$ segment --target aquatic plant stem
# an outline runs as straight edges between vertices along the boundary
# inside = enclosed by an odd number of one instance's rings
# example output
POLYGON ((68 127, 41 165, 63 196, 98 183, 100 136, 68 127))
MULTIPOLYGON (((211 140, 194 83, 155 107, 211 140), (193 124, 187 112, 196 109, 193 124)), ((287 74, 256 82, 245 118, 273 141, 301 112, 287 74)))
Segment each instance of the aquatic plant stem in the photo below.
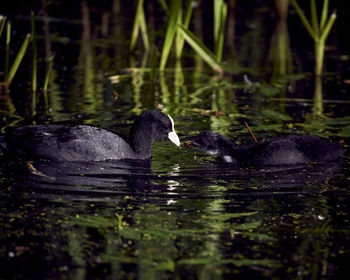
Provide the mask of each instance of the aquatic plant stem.
POLYGON ((46 64, 45 78, 44 81, 43 90, 46 91, 48 86, 49 79, 52 68, 53 61, 54 57, 54 55, 53 55, 49 57, 46 64))
POLYGON ((323 5, 321 19, 320 24, 321 30, 324 29, 326 23, 328 11, 328 0, 324 0, 323 5))
POLYGON ((6 17, 5 17, 1 15, 0 16, 0 39, 2 34, 2 33, 4 29, 6 21, 6 17))
MULTIPOLYGON (((183 10, 179 9, 178 21, 178 24, 182 24, 185 28, 188 28, 191 18, 192 14, 193 6, 193 0, 189 0, 188 2, 187 0, 187 5, 185 10, 184 19, 182 19, 182 11, 183 10)), ((178 59, 181 58, 184 44, 184 39, 180 32, 178 31, 177 30, 176 45, 176 56, 178 59)))
POLYGON ((132 32, 131 37, 130 46, 130 50, 133 50, 136 44, 137 38, 138 40, 139 28, 139 17, 140 9, 141 9, 143 4, 143 0, 139 0, 137 5, 136 12, 134 20, 132 32))
POLYGON ((322 30, 322 33, 320 35, 320 39, 325 41, 328 36, 331 29, 335 21, 337 16, 335 11, 333 11, 329 19, 322 30))
POLYGON ((214 37, 215 51, 216 59, 219 61, 223 60, 222 59, 223 48, 225 29, 227 13, 227 4, 225 4, 223 0, 215 0, 214 3, 214 37))
POLYGON ((9 54, 10 50, 11 32, 11 22, 9 21, 7 22, 6 31, 6 35, 5 52, 4 69, 4 80, 6 81, 8 77, 9 65, 9 54))
POLYGON ((321 76, 315 76, 315 85, 314 94, 312 111, 314 116, 315 115, 322 116, 323 114, 323 98, 322 87, 322 83, 321 76))
POLYGON ((223 73, 224 71, 223 67, 221 65, 217 60, 215 56, 198 38, 191 32, 187 29, 180 25, 179 24, 178 28, 181 32, 183 36, 186 41, 197 53, 212 69, 219 73, 223 73))
POLYGON ((301 9, 297 3, 296 0, 290 0, 299 17, 304 25, 304 26, 313 40, 315 40, 315 36, 314 31, 301 9))
POLYGON ((143 5, 144 1, 143 0, 139 0, 137 4, 136 13, 133 26, 131 39, 130 44, 130 50, 134 49, 138 38, 139 32, 139 30, 141 30, 141 34, 145 49, 148 50, 149 48, 149 44, 147 30, 146 22, 143 5))
POLYGON ((334 11, 326 24, 323 29, 321 34, 319 35, 319 39, 315 41, 315 74, 318 76, 322 74, 324 55, 325 41, 336 18, 336 14, 334 11))
POLYGON ((35 20, 35 16, 33 12, 31 12, 31 22, 32 40, 32 53, 33 57, 32 74, 32 91, 36 91, 37 87, 37 50, 36 37, 35 20))
POLYGON ((182 1, 180 0, 172 0, 170 4, 168 20, 166 33, 163 46, 160 62, 160 70, 164 70, 170 53, 177 29, 177 24, 179 12, 182 6, 182 1))
POLYGON ((140 16, 140 23, 141 37, 142 37, 145 49, 147 52, 149 49, 149 38, 147 28, 146 20, 143 5, 142 8, 140 16))
MULTIPOLYGON (((180 32, 178 30, 176 33, 175 44, 175 46, 176 58, 179 59, 181 58, 182 52, 182 48, 184 41, 184 40, 180 32)), ((182 23, 182 11, 181 7, 178 11, 177 24, 181 25, 182 23)))
POLYGON ((316 3, 315 0, 311 0, 310 2, 311 8, 311 22, 313 30, 314 33, 316 38, 320 37, 319 36, 319 27, 317 13, 316 3))
POLYGON ((328 5, 328 0, 324 0, 322 10, 321 19, 319 24, 317 14, 317 9, 315 0, 311 0, 311 26, 304 14, 295 0, 290 0, 306 29, 314 41, 315 47, 314 45, 315 59, 315 75, 322 75, 324 56, 325 42, 334 23, 336 18, 336 14, 334 10, 330 17, 327 21, 328 5))
POLYGON ((315 74, 318 76, 322 74, 323 65, 324 55, 324 50, 325 42, 320 40, 315 42, 315 74))
POLYGON ((29 43, 32 37, 31 34, 27 34, 23 43, 10 69, 7 77, 5 80, 5 84, 6 88, 8 88, 12 81, 20 64, 27 49, 29 43))
POLYGON ((166 12, 167 15, 169 12, 168 6, 165 0, 158 0, 158 2, 163 10, 166 12))
POLYGON ((244 122, 244 123, 250 134, 255 143, 259 142, 258 141, 250 127, 247 122, 244 122))

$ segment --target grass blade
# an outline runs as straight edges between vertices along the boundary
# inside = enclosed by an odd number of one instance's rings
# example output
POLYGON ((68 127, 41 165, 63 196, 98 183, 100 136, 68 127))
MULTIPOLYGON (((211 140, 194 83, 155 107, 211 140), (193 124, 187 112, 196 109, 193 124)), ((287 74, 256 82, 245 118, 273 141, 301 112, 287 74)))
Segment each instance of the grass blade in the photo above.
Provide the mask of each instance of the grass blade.
POLYGON ((215 56, 198 38, 191 32, 187 29, 186 29, 182 26, 178 26, 178 29, 182 34, 187 43, 193 48, 202 59, 208 63, 211 68, 220 73, 223 73, 223 69, 220 63, 216 60, 215 56))
MULTIPOLYGON (((183 22, 181 22, 182 20, 182 16, 181 18, 179 14, 179 19, 181 19, 181 21, 178 20, 178 23, 183 25, 187 30, 191 19, 193 8, 193 0, 189 0, 188 2, 187 0, 187 5, 185 11, 183 22)), ((184 43, 184 39, 180 32, 177 32, 177 36, 176 49, 177 58, 179 58, 183 55, 182 54, 184 43)))
POLYGON ((164 42, 163 47, 160 63, 160 70, 164 70, 168 57, 170 53, 171 49, 177 29, 177 23, 179 11, 180 10, 182 5, 182 1, 176 0, 172 0, 171 3, 169 12, 170 12, 168 20, 167 28, 164 42))
POLYGON ((327 37, 335 21, 337 16, 335 10, 330 17, 320 35, 320 41, 322 41, 326 40, 327 37))
POLYGON ((167 15, 169 14, 169 11, 168 6, 165 0, 158 0, 158 2, 163 10, 164 10, 167 15))
POLYGON ((221 17, 221 13, 223 2, 223 0, 214 0, 214 39, 215 45, 218 40, 220 27, 221 17))
POLYGON ((0 16, 0 39, 2 34, 2 33, 4 29, 6 21, 6 17, 5 17, 1 15, 0 16))
POLYGON ((31 12, 31 22, 32 40, 32 53, 33 57, 32 74, 32 91, 36 91, 37 87, 37 50, 36 37, 35 20, 35 16, 33 12, 31 12))
POLYGON ((311 19, 312 27, 314 31, 316 37, 319 37, 319 29, 317 13, 317 9, 315 0, 311 0, 311 19))
POLYGON ((224 2, 221 7, 221 11, 220 20, 219 30, 217 36, 217 40, 215 46, 216 59, 219 61, 223 60, 222 59, 223 48, 224 42, 224 38, 226 22, 227 12, 227 6, 224 2))
MULTIPOLYGON (((176 53, 176 57, 177 59, 181 58, 182 53, 181 44, 184 40, 181 34, 177 30, 176 34, 175 47, 176 53)), ((182 25, 182 11, 181 7, 178 11, 177 23, 178 25, 182 25)))
POLYGON ((32 37, 31 38, 31 34, 27 34, 23 43, 10 69, 7 77, 5 81, 6 88, 7 87, 9 87, 17 71, 20 64, 27 49, 29 43, 32 37))
POLYGON ((184 17, 183 26, 187 28, 188 28, 192 15, 193 7, 193 0, 189 0, 186 7, 184 17))
POLYGON ((6 31, 6 36, 5 53, 4 70, 4 80, 6 81, 8 77, 9 65, 9 56, 10 50, 11 32, 11 22, 9 21, 7 22, 6 31))
POLYGON ((45 78, 44 81, 43 90, 46 91, 48 86, 49 79, 52 68, 53 61, 54 59, 54 55, 53 55, 49 57, 46 64, 45 78))
POLYGON ((328 0, 324 0, 323 5, 321 17, 320 25, 321 35, 323 31, 327 20, 328 8, 328 0))
POLYGON ((134 19, 134 23, 133 26, 131 39, 130 44, 130 50, 133 50, 136 44, 138 38, 140 25, 141 20, 140 19, 143 8, 143 0, 139 0, 137 5, 136 12, 134 19))
POLYGON ((316 40, 316 35, 313 29, 308 21, 305 16, 301 9, 297 3, 296 0, 290 0, 291 3, 295 9, 300 18, 306 29, 314 41, 316 40))
POLYGON ((146 20, 143 6, 141 6, 140 19, 140 25, 141 33, 144 44, 145 49, 146 51, 149 50, 149 43, 146 20))

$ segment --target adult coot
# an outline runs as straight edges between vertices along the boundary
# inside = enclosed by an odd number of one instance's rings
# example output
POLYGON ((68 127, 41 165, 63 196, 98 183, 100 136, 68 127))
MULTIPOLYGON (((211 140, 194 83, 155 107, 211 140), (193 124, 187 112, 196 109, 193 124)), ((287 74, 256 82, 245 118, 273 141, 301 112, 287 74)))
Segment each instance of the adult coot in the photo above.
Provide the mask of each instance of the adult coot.
POLYGON ((168 115, 156 110, 145 111, 136 119, 131 128, 129 138, 127 141, 112 132, 99 128, 85 125, 60 125, 54 124, 32 125, 16 128, 2 136, 0 140, 0 145, 5 152, 19 154, 27 157, 44 158, 59 161, 97 161, 127 159, 145 159, 151 157, 152 151, 152 143, 156 140, 161 140, 167 138, 179 147, 180 141, 174 129, 174 123, 172 118, 168 115))
POLYGON ((335 160, 343 156, 344 150, 339 144, 331 143, 316 136, 306 135, 295 135, 282 138, 276 138, 252 144, 242 145, 237 145, 220 134, 209 131, 205 131, 196 136, 189 138, 187 145, 192 145, 197 149, 210 155, 215 155, 227 162, 237 163, 243 165, 292 165, 315 162, 323 162, 335 160))

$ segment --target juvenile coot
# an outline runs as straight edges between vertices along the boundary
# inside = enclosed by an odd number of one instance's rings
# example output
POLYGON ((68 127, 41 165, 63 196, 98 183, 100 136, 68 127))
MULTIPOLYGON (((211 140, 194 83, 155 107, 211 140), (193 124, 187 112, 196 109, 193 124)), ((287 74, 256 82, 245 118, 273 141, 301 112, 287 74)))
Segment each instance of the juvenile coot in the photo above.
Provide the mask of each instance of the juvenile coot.
POLYGON ((31 125, 17 128, 6 133, 0 140, 0 146, 5 152, 19 154, 27 157, 44 158, 59 161, 97 161, 127 159, 143 159, 151 157, 152 151, 152 143, 156 140, 161 140, 167 138, 179 147, 180 141, 174 129, 174 123, 172 118, 168 115, 156 110, 150 110, 144 112, 137 117, 131 128, 129 138, 127 141, 112 132, 99 128, 85 125, 59 125, 55 124, 31 125))
POLYGON ((323 162, 335 160, 343 156, 344 150, 340 145, 329 142, 316 136, 306 135, 295 135, 282 138, 278 138, 252 144, 244 145, 237 145, 220 134, 209 131, 205 131, 196 136, 189 138, 189 143, 197 149, 210 155, 216 155, 225 161, 245 165, 291 165, 315 162, 323 162))

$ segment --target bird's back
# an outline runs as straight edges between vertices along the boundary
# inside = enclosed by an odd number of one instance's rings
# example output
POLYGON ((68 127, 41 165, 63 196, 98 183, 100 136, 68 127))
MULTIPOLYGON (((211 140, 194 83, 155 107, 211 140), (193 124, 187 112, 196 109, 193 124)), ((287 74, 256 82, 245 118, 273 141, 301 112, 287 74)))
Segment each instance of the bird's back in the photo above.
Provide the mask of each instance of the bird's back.
POLYGON ((283 138, 276 138, 252 145, 247 149, 246 154, 250 164, 267 165, 285 165, 306 163, 331 161, 339 158, 344 154, 344 149, 339 144, 330 142, 324 139, 311 135, 294 135, 283 138))
POLYGON ((6 136, 7 145, 10 151, 30 156, 44 158, 66 161, 95 161, 111 159, 121 159, 134 154, 129 144, 119 136, 109 131, 94 127, 83 125, 74 126, 60 125, 33 125, 22 127, 15 129, 6 136))

